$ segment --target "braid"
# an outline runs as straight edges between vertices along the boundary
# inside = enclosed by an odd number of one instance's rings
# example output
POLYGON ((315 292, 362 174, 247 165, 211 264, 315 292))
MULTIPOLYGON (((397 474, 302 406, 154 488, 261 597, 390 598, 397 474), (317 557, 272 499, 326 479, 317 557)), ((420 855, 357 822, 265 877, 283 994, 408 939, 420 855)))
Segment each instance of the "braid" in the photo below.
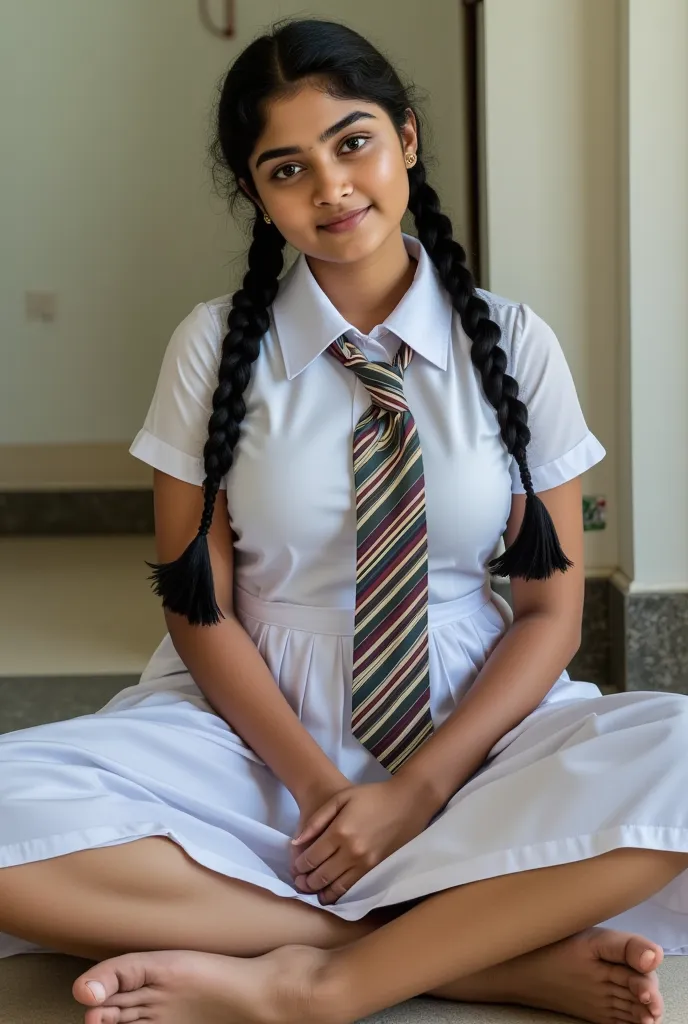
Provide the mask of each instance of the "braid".
POLYGON ((204 447, 204 504, 198 535, 176 561, 158 565, 146 562, 155 571, 149 578, 157 595, 163 598, 163 606, 186 617, 191 624, 215 625, 224 617, 216 602, 207 538, 221 481, 233 465, 235 449, 240 436, 240 426, 246 414, 246 405, 243 396, 251 377, 251 368, 259 354, 261 340, 269 328, 269 308, 277 295, 279 276, 283 267, 285 239, 274 226, 268 226, 259 213, 253 224, 253 239, 248 255, 248 269, 241 288, 233 297, 228 319, 228 332, 224 338, 218 373, 218 385, 212 398, 213 411, 208 424, 208 438, 204 447))
POLYGON ((498 325, 489 319, 489 306, 476 294, 473 277, 466 265, 466 252, 452 237, 451 220, 441 212, 438 195, 428 182, 424 165, 420 159, 409 173, 410 194, 409 208, 413 214, 420 241, 430 256, 461 320, 465 332, 471 340, 471 360, 481 374, 484 393, 496 411, 502 438, 508 451, 516 461, 526 496, 525 516, 517 538, 501 557, 490 562, 488 567, 494 575, 535 579, 547 579, 557 570, 563 572, 573 564, 562 551, 548 510, 535 493, 526 457, 526 450, 531 438, 526 405, 518 399, 518 382, 506 373, 507 357, 500 345, 501 331, 498 325))

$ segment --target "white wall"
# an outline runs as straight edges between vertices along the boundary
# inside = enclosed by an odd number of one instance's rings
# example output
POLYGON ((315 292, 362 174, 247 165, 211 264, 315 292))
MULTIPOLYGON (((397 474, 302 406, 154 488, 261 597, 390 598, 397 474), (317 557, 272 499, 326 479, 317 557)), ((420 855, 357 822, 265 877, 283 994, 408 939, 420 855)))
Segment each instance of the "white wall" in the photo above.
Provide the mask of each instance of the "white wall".
POLYGON ((617 184, 618 174, 618 6, 615 0, 484 0, 484 79, 487 233, 486 266, 490 289, 510 298, 527 302, 554 328, 566 354, 588 424, 607 449, 607 458, 584 477, 585 493, 606 495, 610 520, 606 531, 586 534, 586 564, 592 571, 617 565, 617 374, 619 325, 617 184))
MULTIPOLYGON (((467 186, 458 4, 437 0, 384 2, 313 0, 310 5, 263 0, 238 3, 238 36, 230 41, 213 38, 199 23, 196 0, 4 0, 0 6, 0 117, 3 151, 0 205, 2 248, 0 259, 0 446, 129 443, 143 422, 165 347, 175 326, 197 302, 238 287, 248 240, 211 193, 205 158, 209 113, 217 80, 241 48, 279 16, 312 14, 348 23, 380 45, 429 93, 437 171, 431 174, 460 239, 466 235, 467 186), (59 319, 52 325, 25 322, 23 293, 30 289, 57 291, 59 319)), ((13 487, 20 488, 15 449, 13 487)))
POLYGON ((625 325, 626 371, 629 376, 628 404, 623 415, 622 436, 629 470, 623 495, 632 514, 625 520, 620 564, 635 590, 688 588, 688 3, 684 0, 624 0, 624 36, 627 49, 621 88, 625 91, 625 147, 628 155, 625 193, 629 258, 624 288, 628 311, 625 325))
POLYGON ((588 422, 607 449, 608 458, 585 477, 585 492, 606 494, 609 502, 609 526, 605 532, 586 534, 586 564, 591 572, 618 566, 617 583, 631 591, 688 590, 688 140, 688 3, 680 0, 484 0, 485 211, 486 267, 491 289, 529 302, 556 330, 569 360, 588 422))

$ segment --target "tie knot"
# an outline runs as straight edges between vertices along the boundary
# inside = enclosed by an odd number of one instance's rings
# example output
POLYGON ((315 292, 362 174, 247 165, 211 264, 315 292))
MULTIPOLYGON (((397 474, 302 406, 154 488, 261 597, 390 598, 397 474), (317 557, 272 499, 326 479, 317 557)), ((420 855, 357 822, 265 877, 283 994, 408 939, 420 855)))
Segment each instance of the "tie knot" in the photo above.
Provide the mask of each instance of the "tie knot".
POLYGON ((341 363, 354 371, 366 388, 374 404, 383 409, 392 412, 407 412, 408 408, 403 389, 403 379, 404 371, 410 362, 413 352, 403 341, 393 363, 369 361, 356 345, 342 336, 329 345, 329 350, 341 363))

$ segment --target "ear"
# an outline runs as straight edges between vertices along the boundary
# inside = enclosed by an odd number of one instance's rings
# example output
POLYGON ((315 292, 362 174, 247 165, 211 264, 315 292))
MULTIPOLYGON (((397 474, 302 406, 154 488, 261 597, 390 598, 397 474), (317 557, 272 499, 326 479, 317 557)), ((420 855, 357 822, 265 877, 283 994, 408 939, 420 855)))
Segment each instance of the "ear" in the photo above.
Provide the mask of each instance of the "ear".
POLYGON ((243 178, 239 178, 239 185, 249 198, 253 202, 257 205, 262 213, 265 214, 265 209, 260 202, 260 201, 254 194, 243 178))
POLYGON ((407 120, 401 130, 403 146, 404 151, 409 152, 417 153, 418 147, 418 140, 417 123, 415 115, 411 108, 406 109, 407 120))

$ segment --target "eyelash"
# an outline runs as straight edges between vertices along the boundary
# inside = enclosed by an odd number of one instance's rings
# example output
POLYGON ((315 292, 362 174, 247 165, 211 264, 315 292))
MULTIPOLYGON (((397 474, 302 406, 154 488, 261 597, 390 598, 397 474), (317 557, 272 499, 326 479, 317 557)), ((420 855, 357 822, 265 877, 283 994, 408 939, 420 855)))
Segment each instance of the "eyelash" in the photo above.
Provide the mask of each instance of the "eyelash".
MULTIPOLYGON (((297 166, 295 163, 280 166, 271 176, 272 180, 283 181, 292 180, 299 175, 293 175, 286 178, 278 178, 277 176, 279 172, 288 168, 297 166)), ((355 140, 362 139, 367 141, 370 137, 363 135, 355 135, 349 137, 343 141, 342 145, 345 145, 355 140)), ((350 151, 350 155, 357 153, 367 147, 363 146, 350 151)))

